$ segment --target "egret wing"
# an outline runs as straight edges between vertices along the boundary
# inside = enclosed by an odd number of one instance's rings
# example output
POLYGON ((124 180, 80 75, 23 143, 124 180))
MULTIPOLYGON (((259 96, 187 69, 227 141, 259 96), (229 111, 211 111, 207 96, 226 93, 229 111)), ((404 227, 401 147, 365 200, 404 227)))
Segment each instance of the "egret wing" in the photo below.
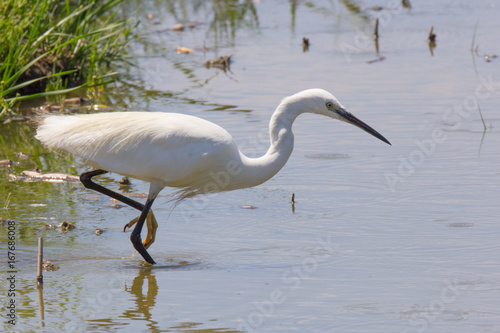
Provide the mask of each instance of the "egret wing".
POLYGON ((134 112, 117 112, 86 115, 62 116, 51 116, 45 119, 43 124, 39 128, 36 137, 49 147, 60 149, 81 157, 94 167, 148 181, 161 180, 168 186, 183 187, 193 183, 193 177, 205 177, 208 172, 219 172, 231 158, 238 155, 238 151, 230 134, 219 126, 203 119, 187 115, 172 113, 134 112))

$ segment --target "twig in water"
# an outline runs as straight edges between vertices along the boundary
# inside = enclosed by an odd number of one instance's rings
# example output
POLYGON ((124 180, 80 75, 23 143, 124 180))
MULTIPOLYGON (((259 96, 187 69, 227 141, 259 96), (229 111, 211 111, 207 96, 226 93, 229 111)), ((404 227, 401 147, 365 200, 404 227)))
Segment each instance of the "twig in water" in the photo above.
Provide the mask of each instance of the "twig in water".
POLYGON ((379 20, 377 17, 375 23, 375 27, 374 34, 376 39, 378 39, 379 36, 378 31, 379 24, 379 20))
POLYGON ((44 286, 43 285, 43 275, 42 271, 43 257, 43 239, 44 238, 40 237, 38 239, 38 257, 37 276, 37 285, 40 287, 44 286))
POLYGON ((9 206, 11 199, 11 192, 9 192, 6 199, 4 207, 4 209, 8 209, 9 207, 9 206))
POLYGON ((479 113, 483 124, 484 130, 485 132, 487 129, 487 127, 484 120, 480 107, 479 103, 477 104, 479 113))
MULTIPOLYGON (((478 21, 477 21, 475 26, 474 28, 473 37, 471 45, 471 52, 475 51, 474 50, 474 48, 476 33, 478 25, 478 21)), ((477 51, 477 46, 476 49, 477 51)))

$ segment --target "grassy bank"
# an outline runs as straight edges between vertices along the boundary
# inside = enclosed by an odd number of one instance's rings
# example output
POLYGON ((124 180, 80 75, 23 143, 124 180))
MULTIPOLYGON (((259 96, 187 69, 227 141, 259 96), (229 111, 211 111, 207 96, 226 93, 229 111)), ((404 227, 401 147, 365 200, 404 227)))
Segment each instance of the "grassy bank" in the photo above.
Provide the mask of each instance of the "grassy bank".
POLYGON ((17 102, 30 98, 47 96, 66 92, 93 85, 109 82, 110 64, 122 56, 133 24, 116 19, 117 5, 124 0, 91 1, 81 5, 76 1, 38 0, 7 0, 0 2, 0 78, 0 117, 12 111, 17 102))

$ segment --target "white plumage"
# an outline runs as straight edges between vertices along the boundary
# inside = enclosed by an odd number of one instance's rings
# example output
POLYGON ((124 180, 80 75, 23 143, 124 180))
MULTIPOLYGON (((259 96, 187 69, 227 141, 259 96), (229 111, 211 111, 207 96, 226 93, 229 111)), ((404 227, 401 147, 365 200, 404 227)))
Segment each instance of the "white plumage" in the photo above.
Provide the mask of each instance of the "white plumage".
POLYGON ((238 152, 233 140, 229 133, 219 126, 197 117, 174 113, 134 112, 116 112, 85 115, 53 116, 46 118, 44 124, 40 126, 36 137, 47 146, 63 150, 83 158, 91 166, 149 182, 156 181, 163 182, 166 186, 179 187, 190 187, 193 183, 193 175, 200 175, 208 169, 216 172, 227 163, 227 159, 238 152))
POLYGON ((332 94, 320 89, 306 90, 284 99, 273 114, 269 125, 270 147, 264 156, 257 158, 249 158, 239 151, 230 134, 218 125, 197 117, 174 113, 134 112, 120 112, 63 116, 48 116, 38 130, 36 137, 48 147, 60 149, 81 157, 93 167, 143 180, 151 183, 148 201, 152 202, 163 187, 167 186, 180 188, 178 200, 204 193, 225 191, 255 186, 266 181, 276 174, 285 164, 293 150, 293 140, 292 125, 297 116, 306 112, 319 114, 347 122, 359 127, 383 141, 390 144, 384 137, 348 112, 332 94))

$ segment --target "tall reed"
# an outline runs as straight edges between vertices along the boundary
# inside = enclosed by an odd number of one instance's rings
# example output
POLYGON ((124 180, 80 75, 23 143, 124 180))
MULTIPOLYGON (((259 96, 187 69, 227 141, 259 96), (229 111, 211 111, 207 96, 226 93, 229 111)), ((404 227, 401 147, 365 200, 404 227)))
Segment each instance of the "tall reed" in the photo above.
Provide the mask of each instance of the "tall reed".
POLYGON ((124 0, 94 0, 85 5, 79 5, 78 1, 38 0, 6 0, 0 2, 0 79, 0 117, 11 111, 16 102, 35 97, 41 97, 68 92, 84 87, 109 83, 110 63, 121 58, 125 52, 133 25, 131 21, 124 21, 117 18, 117 6, 124 0))

